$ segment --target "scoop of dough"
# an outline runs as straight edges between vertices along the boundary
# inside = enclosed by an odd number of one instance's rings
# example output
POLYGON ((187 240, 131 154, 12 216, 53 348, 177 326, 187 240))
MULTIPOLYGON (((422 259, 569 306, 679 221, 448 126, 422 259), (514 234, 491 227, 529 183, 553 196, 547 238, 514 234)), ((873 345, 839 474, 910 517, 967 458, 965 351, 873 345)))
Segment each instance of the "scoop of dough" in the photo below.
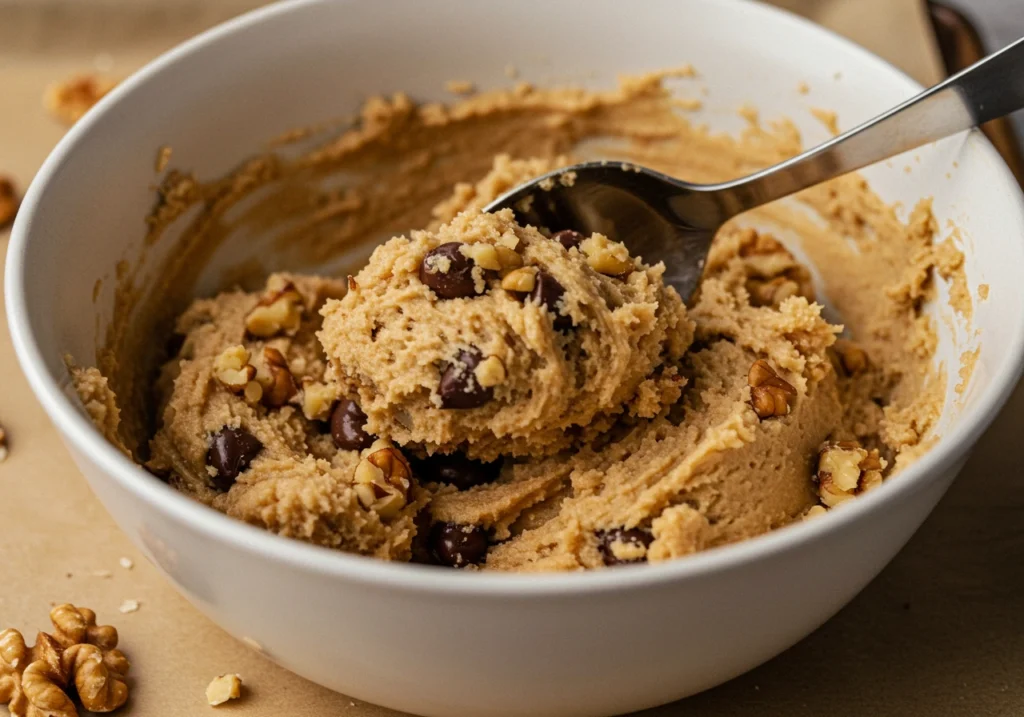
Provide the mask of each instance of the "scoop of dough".
POLYGON ((622 412, 651 418, 679 397, 683 381, 673 366, 692 339, 692 327, 679 296, 662 282, 663 266, 645 266, 621 245, 597 234, 587 237, 565 231, 549 237, 532 227, 518 225, 509 209, 491 215, 467 210, 436 230, 395 238, 377 249, 364 269, 350 281, 348 296, 325 304, 319 339, 339 379, 357 391, 370 433, 404 444, 418 444, 430 453, 459 450, 485 461, 503 455, 545 455, 607 429, 622 412))

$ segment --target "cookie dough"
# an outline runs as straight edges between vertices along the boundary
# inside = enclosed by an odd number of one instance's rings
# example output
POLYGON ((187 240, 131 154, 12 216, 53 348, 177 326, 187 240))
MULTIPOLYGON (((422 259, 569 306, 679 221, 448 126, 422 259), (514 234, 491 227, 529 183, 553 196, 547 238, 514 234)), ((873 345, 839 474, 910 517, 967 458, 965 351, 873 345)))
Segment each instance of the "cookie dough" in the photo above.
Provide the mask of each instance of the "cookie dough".
MULTIPOLYGON (((514 185, 585 156, 583 140, 617 139, 600 151, 695 181, 723 181, 799 151, 797 131, 784 121, 766 128, 754 123, 738 138, 713 135, 688 123, 662 85, 663 74, 625 80, 615 91, 539 90, 523 85, 442 105, 417 106, 403 95, 368 102, 360 125, 291 166, 266 159, 249 163, 260 179, 237 177, 207 190, 193 180, 155 211, 154 225, 206 200, 170 275, 186 286, 188 257, 209 255, 211 218, 242 198, 224 192, 298 178, 307 170, 366 173, 365 182, 307 203, 283 202, 281 223, 294 227, 298 206, 310 213, 302 235, 315 256, 328 257, 362 237, 404 221, 423 230, 397 231, 345 280, 278 273, 252 292, 236 289, 194 302, 175 322, 176 341, 150 396, 134 388, 138 381, 127 330, 115 330, 101 371, 76 370, 75 383, 108 436, 181 491, 233 517, 286 536, 377 558, 474 569, 575 570, 668 560, 757 535, 833 508, 883 482, 928 448, 945 390, 945 373, 931 364, 937 338, 923 307, 935 294, 936 280, 962 281, 954 245, 940 244, 927 201, 902 220, 853 175, 800 194, 801 209, 776 203, 726 225, 716 237, 701 286, 688 307, 660 280, 664 267, 646 265, 612 237, 578 235, 569 228, 520 226, 510 212, 481 213, 482 206, 514 185), (142 446, 130 439, 147 433, 136 406, 155 405, 155 428, 142 446), (776 235, 811 258, 816 275, 776 235)), ((259 211, 263 221, 274 215, 271 194, 259 211)))
POLYGON ((661 282, 662 266, 649 267, 630 257, 625 247, 600 235, 585 237, 569 230, 546 236, 535 228, 516 225, 511 209, 491 215, 468 210, 438 229, 393 239, 376 250, 365 268, 352 279, 347 297, 326 304, 319 338, 341 382, 356 390, 369 432, 434 453, 464 452, 470 457, 493 461, 503 455, 542 457, 609 430, 621 414, 651 419, 679 398, 683 381, 676 366, 693 334, 679 295, 661 282))

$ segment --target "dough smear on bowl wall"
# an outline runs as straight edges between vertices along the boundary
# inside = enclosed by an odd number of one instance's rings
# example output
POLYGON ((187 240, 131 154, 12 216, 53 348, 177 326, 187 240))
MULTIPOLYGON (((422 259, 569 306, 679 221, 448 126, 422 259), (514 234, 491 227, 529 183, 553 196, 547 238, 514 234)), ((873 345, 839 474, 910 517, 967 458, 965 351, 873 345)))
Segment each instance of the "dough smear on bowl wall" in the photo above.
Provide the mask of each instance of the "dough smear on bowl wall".
MULTIPOLYGON (((834 507, 887 480, 928 448, 944 400, 946 377, 932 365, 938 339, 922 306, 935 295, 936 266, 956 282, 955 246, 935 244, 937 229, 928 201, 922 200, 904 222, 855 174, 806 191, 795 200, 824 219, 811 222, 797 205, 773 204, 726 226, 717 237, 700 289, 688 307, 662 280, 663 267, 632 255, 612 236, 584 236, 567 227, 522 227, 510 211, 484 215, 479 209, 517 183, 573 162, 586 147, 696 182, 737 177, 798 152, 801 141, 792 123, 751 124, 735 138, 696 128, 674 104, 664 80, 691 74, 685 69, 624 79, 614 90, 540 89, 525 85, 470 96, 450 105, 417 105, 402 94, 371 99, 355 127, 300 159, 256 159, 239 172, 261 168, 260 187, 348 172, 363 178, 341 190, 323 190, 314 203, 282 207, 277 215, 294 220, 305 212, 304 234, 281 230, 280 239, 324 260, 383 230, 396 230, 352 276, 326 277, 277 272, 255 291, 235 289, 193 302, 177 316, 170 355, 141 357, 122 330, 98 368, 74 369, 76 385, 109 437, 174 487, 228 515, 282 535, 382 559, 489 570, 571 570, 667 560, 755 536, 834 507), (823 281, 816 287, 808 268, 757 220, 795 237, 823 281), (119 366, 163 362, 154 389, 119 371, 119 366), (825 298, 843 320, 840 326, 822 315, 825 298)), ((180 172, 164 191, 155 216, 174 219, 192 205, 208 220, 246 197, 208 191, 180 172)), ((209 248, 187 232, 183 254, 209 248)), ((165 285, 189 286, 185 268, 165 285)))

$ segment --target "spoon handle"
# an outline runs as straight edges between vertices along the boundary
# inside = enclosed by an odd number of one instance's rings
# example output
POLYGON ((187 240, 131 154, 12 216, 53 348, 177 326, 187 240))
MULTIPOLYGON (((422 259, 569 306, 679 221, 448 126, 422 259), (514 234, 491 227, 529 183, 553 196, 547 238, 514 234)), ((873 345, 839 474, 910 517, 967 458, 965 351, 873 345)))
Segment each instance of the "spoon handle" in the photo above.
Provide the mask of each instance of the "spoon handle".
POLYGON ((1024 37, 892 109, 827 142, 788 160, 741 179, 707 188, 728 193, 726 205, 731 214, 739 213, 814 185, 1024 108, 1024 37))

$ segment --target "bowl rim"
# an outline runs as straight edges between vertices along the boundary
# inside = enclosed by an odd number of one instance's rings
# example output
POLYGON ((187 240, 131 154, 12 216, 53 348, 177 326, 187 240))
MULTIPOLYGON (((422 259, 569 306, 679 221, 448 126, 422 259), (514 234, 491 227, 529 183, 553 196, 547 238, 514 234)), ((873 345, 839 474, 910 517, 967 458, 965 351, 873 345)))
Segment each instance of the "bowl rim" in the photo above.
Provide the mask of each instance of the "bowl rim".
MULTIPOLYGON (((1024 321, 1014 327, 1007 358, 973 406, 973 415, 944 434, 938 444, 891 481, 848 504, 825 520, 801 521, 756 537, 660 564, 622 566, 614 570, 518 574, 441 570, 434 567, 391 562, 347 553, 286 538, 239 521, 193 500, 158 480, 111 445, 50 373, 31 326, 26 290, 29 278, 26 255, 34 221, 50 180, 90 127, 101 121, 109 108, 167 67, 210 44, 283 15, 330 2, 326 0, 287 0, 246 13, 199 34, 157 57, 120 84, 72 127, 47 157, 26 194, 10 238, 5 275, 5 296, 9 328, 18 360, 36 397, 70 446, 125 491, 199 535, 292 567, 369 586, 385 586, 423 593, 502 597, 571 596, 665 584, 721 573, 784 554, 865 519, 872 513, 927 487, 947 467, 966 455, 1011 395, 1024 366, 1024 321)), ((853 42, 788 11, 749 0, 729 0, 740 11, 759 15, 767 22, 792 28, 795 33, 821 33, 860 63, 882 69, 904 84, 909 94, 923 88, 896 67, 853 42)), ((1011 186, 1017 186, 996 150, 974 129, 982 141, 977 144, 1011 186)), ((1013 192, 1017 213, 1024 219, 1024 193, 1013 192)), ((694 0, 721 4, 724 0, 694 0)))

